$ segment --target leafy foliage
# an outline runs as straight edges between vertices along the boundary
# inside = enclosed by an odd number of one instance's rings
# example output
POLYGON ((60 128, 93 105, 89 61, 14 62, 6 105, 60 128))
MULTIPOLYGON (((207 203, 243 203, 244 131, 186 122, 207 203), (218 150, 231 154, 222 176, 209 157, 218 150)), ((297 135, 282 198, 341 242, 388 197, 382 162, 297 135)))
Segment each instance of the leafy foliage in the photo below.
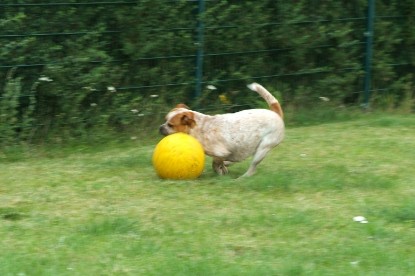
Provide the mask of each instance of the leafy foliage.
MULTIPOLYGON (((1 140, 6 141, 43 139, 50 134, 71 137, 81 135, 95 128, 110 128, 123 129, 133 127, 158 117, 171 105, 180 101, 206 110, 221 109, 229 111, 258 105, 256 95, 245 91, 244 84, 251 81, 262 82, 283 101, 286 108, 309 108, 316 105, 322 97, 329 99, 334 107, 345 103, 358 104, 363 85, 364 69, 363 65, 365 40, 367 0, 339 1, 309 0, 283 1, 234 1, 230 0, 206 1, 206 13, 198 14, 197 1, 179 1, 147 0, 118 3, 88 4, 73 0, 60 3, 40 4, 32 0, 21 1, 3 0, 0 12, 0 72, 1 140), (201 97, 194 99, 196 53, 198 48, 197 19, 203 21, 203 85, 215 85, 216 90, 204 89, 201 97)), ((415 37, 415 4, 410 0, 376 1, 377 15, 375 26, 373 68, 373 106, 412 112, 414 95, 415 37)))

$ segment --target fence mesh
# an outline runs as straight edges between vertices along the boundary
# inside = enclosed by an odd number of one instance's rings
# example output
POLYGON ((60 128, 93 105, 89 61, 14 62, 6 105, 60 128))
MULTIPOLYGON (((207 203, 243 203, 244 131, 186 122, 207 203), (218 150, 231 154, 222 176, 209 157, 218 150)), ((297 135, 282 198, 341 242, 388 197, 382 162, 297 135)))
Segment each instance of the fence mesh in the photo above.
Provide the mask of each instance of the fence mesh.
POLYGON ((398 40, 407 25, 414 21, 413 13, 405 14, 404 6, 395 8, 392 15, 386 4, 380 5, 380 13, 375 15, 374 58, 382 58, 382 63, 374 63, 374 70, 367 72, 363 58, 367 55, 367 29, 366 4, 361 1, 339 4, 337 11, 344 9, 344 13, 325 13, 318 10, 331 8, 322 1, 300 1, 303 14, 287 9, 296 5, 286 5, 279 1, 264 1, 269 11, 263 19, 256 10, 246 10, 255 7, 255 3, 245 4, 229 1, 94 1, 83 3, 74 1, 34 3, 27 1, 0 4, 0 13, 4 19, 0 23, 0 75, 1 79, 0 102, 4 113, 15 104, 16 112, 9 120, 3 119, 3 123, 10 125, 13 120, 17 128, 22 127, 72 125, 82 122, 86 126, 105 120, 117 124, 129 122, 129 118, 140 118, 164 112, 162 105, 180 100, 194 101, 207 111, 219 93, 227 99, 221 103, 244 107, 252 105, 253 98, 244 96, 240 103, 231 98, 241 96, 240 91, 250 80, 265 83, 275 90, 287 105, 303 104, 312 98, 330 97, 358 105, 363 91, 364 72, 374 74, 371 92, 382 92, 395 89, 389 83, 393 81, 411 83, 413 79, 413 50, 401 41, 387 43, 387 32, 396 32, 393 26, 400 26, 402 31, 393 38, 398 40), (79 110, 67 116, 69 111, 58 105, 80 105, 79 110), (23 122, 24 112, 33 104, 30 116, 41 118, 23 122), (377 47, 386 47, 386 51, 377 55, 377 47), (75 114, 85 112, 91 115, 87 118, 75 114), (207 85, 218 88, 217 92, 207 89, 207 85), (97 106, 105 106, 107 110, 97 110, 97 106), (73 91, 84 91, 81 96, 73 91), (118 92, 116 99, 111 93, 118 92), (158 96, 164 101, 155 101, 158 96), (96 118, 95 113, 103 113, 96 118), (14 96, 18 102, 11 100, 14 96))

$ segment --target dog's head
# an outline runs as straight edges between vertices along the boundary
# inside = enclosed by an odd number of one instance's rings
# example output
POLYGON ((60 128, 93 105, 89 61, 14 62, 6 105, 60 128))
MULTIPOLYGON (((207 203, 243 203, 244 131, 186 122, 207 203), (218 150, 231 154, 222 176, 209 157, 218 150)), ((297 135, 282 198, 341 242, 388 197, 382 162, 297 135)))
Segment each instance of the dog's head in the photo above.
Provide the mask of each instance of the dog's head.
POLYGON ((179 132, 189 134, 191 128, 193 128, 196 124, 194 117, 194 113, 184 104, 178 104, 175 108, 170 111, 166 116, 166 122, 160 126, 159 130, 162 135, 167 136, 167 135, 179 132))

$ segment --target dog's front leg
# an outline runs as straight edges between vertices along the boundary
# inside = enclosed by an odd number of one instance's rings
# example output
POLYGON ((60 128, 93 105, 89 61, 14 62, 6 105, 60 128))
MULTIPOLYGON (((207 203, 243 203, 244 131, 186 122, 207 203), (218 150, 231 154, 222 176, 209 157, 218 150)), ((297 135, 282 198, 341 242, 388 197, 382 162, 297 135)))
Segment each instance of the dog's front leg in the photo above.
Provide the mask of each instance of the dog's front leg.
POLYGON ((212 167, 217 174, 222 175, 228 174, 229 171, 226 165, 225 164, 224 160, 220 158, 215 157, 213 158, 212 167))

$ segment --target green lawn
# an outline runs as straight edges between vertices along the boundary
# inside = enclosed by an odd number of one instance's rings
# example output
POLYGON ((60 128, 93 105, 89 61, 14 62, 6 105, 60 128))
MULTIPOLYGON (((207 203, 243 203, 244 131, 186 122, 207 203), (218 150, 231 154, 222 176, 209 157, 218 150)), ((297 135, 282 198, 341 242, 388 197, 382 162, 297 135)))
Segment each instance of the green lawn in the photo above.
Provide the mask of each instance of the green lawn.
POLYGON ((287 129, 286 140, 261 163, 255 176, 244 179, 234 179, 246 170, 248 162, 232 166, 230 176, 220 177, 213 174, 208 157, 205 171, 201 178, 193 181, 169 181, 157 179, 151 165, 151 155, 157 140, 143 142, 134 140, 119 144, 92 148, 82 145, 49 150, 44 148, 30 149, 14 158, 9 151, 0 155, 0 275, 377 275, 415 275, 415 117, 394 115, 369 116, 350 121, 287 129), (369 223, 353 222, 354 216, 364 216, 369 223))

